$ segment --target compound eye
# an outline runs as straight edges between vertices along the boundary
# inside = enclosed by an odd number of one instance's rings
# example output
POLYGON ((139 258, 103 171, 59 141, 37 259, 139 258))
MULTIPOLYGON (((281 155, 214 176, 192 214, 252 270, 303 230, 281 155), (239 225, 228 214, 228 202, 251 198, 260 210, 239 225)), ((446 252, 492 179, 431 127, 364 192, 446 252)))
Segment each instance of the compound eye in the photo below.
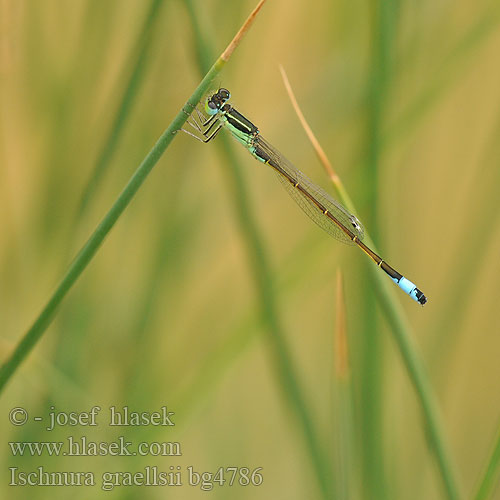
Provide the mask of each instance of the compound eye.
POLYGON ((215 115, 218 111, 218 107, 216 103, 214 101, 210 100, 206 102, 205 109, 205 110, 208 115, 215 115))
POLYGON ((228 100, 230 97, 230 93, 227 89, 221 88, 220 88, 218 92, 221 98, 225 100, 228 100))

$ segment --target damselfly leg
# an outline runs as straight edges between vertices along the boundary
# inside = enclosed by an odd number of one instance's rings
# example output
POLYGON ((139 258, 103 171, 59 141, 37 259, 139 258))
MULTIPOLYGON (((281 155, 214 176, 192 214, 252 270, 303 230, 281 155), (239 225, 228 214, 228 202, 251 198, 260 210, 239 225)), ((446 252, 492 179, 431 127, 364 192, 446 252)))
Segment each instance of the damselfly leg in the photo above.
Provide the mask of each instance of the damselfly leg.
POLYGON ((183 128, 181 130, 191 136, 203 143, 207 143, 213 139, 214 139, 217 134, 223 126, 217 118, 217 115, 213 115, 207 118, 203 114, 197 107, 194 110, 196 116, 193 112, 187 120, 188 124, 202 136, 199 136, 183 128))

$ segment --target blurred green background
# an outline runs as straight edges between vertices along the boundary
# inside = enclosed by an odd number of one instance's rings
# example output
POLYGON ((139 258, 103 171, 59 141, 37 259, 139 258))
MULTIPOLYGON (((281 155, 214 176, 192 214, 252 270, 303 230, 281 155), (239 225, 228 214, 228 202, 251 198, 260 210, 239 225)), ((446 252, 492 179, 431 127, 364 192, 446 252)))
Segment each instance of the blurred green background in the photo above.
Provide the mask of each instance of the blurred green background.
MULTIPOLYGON (((416 395, 378 300, 367 257, 325 235, 298 210, 272 174, 233 140, 233 161, 228 161, 220 138, 206 146, 182 133, 173 142, 63 304, 44 337, 1 395, 1 498, 171 498, 306 499, 324 498, 300 419, 295 418, 282 381, 272 330, 281 331, 305 402, 306 418, 320 443, 332 498, 393 499, 447 498, 427 437, 416 395), (166 470, 172 465, 212 471, 229 466, 263 467, 264 482, 260 487, 217 486, 209 493, 194 487, 118 487, 106 493, 98 487, 12 487, 8 468, 86 471, 139 471, 150 465, 166 470), (50 433, 34 422, 18 427, 8 424, 8 411, 22 405, 33 415, 46 415, 51 405, 62 411, 83 411, 95 406, 127 405, 138 411, 154 411, 164 405, 176 413, 176 428, 146 427, 117 432, 103 424, 94 430, 61 428, 50 433), (63 440, 70 434, 107 442, 124 434, 128 440, 179 441, 183 457, 13 457, 6 442, 63 440), (336 271, 343 272, 350 378, 339 381, 335 375, 336 271), (261 262, 269 266, 262 287, 261 262)), ((500 415, 498 310, 500 143, 500 4, 496 1, 303 1, 269 0, 217 82, 231 90, 233 104, 259 126, 264 136, 316 182, 334 193, 290 105, 277 65, 283 64, 307 118, 338 172, 383 257, 424 291, 430 301, 423 309, 394 287, 395 295, 405 311, 442 413, 444 433, 464 496, 471 496, 493 445, 500 415)), ((256 3, 252 0, 119 0, 3 0, 0 4, 0 268, 1 360, 6 358, 42 308, 70 262, 136 168, 202 78, 204 62, 220 54, 256 3)))

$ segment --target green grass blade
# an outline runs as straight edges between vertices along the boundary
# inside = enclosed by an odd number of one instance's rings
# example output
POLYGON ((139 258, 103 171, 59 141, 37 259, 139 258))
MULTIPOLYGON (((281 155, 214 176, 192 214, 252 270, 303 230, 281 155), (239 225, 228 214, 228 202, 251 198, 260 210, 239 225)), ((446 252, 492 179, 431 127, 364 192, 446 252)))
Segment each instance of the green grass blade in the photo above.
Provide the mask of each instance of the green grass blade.
POLYGON ((162 6, 165 4, 165 0, 152 0, 145 21, 136 41, 130 57, 129 65, 132 69, 130 75, 126 81, 117 111, 107 137, 101 149, 89 180, 85 188, 78 207, 77 220, 82 217, 94 192, 105 173, 121 136, 138 92, 146 74, 146 70, 149 59, 149 53, 151 48, 155 26, 159 21, 162 6))
POLYGON ((443 61, 439 72, 430 80, 429 84, 400 115, 388 130, 383 139, 385 146, 394 143, 402 137, 409 134, 433 108, 433 107, 450 88, 462 81, 457 76, 467 68, 467 62, 475 61, 474 55, 480 45, 485 43, 498 27, 500 20, 500 9, 498 3, 494 3, 464 35, 458 42, 443 61))
POLYGON ((497 432, 496 442, 489 459, 478 483, 477 491, 473 498, 476 500, 485 500, 490 497, 496 484, 498 487, 498 481, 500 462, 500 426, 497 432))
POLYGON ((193 0, 183 0, 186 7, 195 37, 194 51, 197 59, 198 68, 200 68, 204 72, 210 63, 212 55, 212 49, 208 43, 208 37, 204 34, 202 22, 200 23, 193 0))
POLYGON ((228 165, 232 194, 243 237, 246 243, 252 271, 256 284, 262 317, 267 326, 268 338, 272 359, 277 364, 279 382, 285 398, 290 405, 302 429, 315 472, 325 500, 331 498, 331 486, 329 461, 324 452, 305 396, 301 388, 297 369, 294 364, 278 312, 277 302, 274 283, 260 235, 252 214, 249 204, 245 185, 241 172, 237 167, 237 159, 230 137, 223 135, 220 139, 221 151, 226 159, 225 165, 228 165))
MULTIPOLYGON (((368 207, 366 225, 371 228, 371 233, 378 241, 378 215, 380 172, 383 156, 382 132, 386 118, 386 110, 389 104, 391 87, 393 76, 393 62, 400 8, 398 0, 372 2, 370 67, 367 76, 368 98, 366 104, 367 115, 365 145, 367 156, 360 173, 365 187, 361 195, 361 204, 368 207)), ((362 465, 364 473, 363 490, 366 497, 383 500, 387 497, 387 480, 385 468, 385 453, 382 397, 384 380, 384 360, 385 354, 381 336, 377 334, 380 322, 372 292, 367 289, 362 294, 359 306, 363 324, 362 329, 365 333, 360 351, 362 361, 360 365, 362 398, 361 416, 363 437, 362 458, 362 465)))
MULTIPOLYGON (((247 190, 238 163, 231 138, 221 134, 218 139, 218 144, 228 169, 228 177, 236 213, 249 256, 252 274, 255 280, 262 317, 267 328, 269 345, 272 359, 277 367, 278 379, 286 401, 290 405, 303 433, 312 464, 324 499, 331 499, 331 474, 329 461, 323 449, 304 394, 299 381, 298 371, 294 364, 279 315, 274 282, 260 234, 249 203, 247 190)), ((210 52, 209 46, 202 33, 191 0, 185 0, 192 23, 198 61, 200 66, 200 71, 203 71, 210 52)))
MULTIPOLYGON (((442 97, 461 81, 460 77, 477 58, 472 57, 481 46, 485 44, 498 28, 500 21, 500 9, 498 3, 494 2, 491 7, 486 11, 458 41, 453 48, 442 61, 439 72, 430 80, 428 84, 398 116, 394 119, 394 123, 388 125, 381 138, 382 151, 386 150, 399 140, 413 133, 439 102, 442 97)), ((367 162, 369 152, 365 151, 355 158, 355 164, 361 164, 367 162)))
POLYGON ((347 328, 346 323, 346 308, 343 287, 343 277, 339 269, 337 275, 336 298, 336 322, 334 336, 334 386, 333 408, 335 419, 334 433, 335 437, 334 449, 336 449, 336 487, 338 500, 349 500, 358 496, 359 492, 354 488, 353 473, 353 452, 354 448, 353 429, 353 410, 352 406, 353 392, 349 365, 347 328))
POLYGON ((20 365, 40 339, 54 318, 57 308, 73 285, 89 264, 107 235, 141 186, 152 169, 158 161, 203 95, 209 88, 213 80, 221 71, 253 21, 265 0, 261 0, 250 16, 222 54, 206 74, 187 102, 178 113, 139 166, 115 202, 89 238, 72 263, 51 297, 38 317, 0 369, 0 393, 20 365))
POLYGON ((481 269, 484 265, 485 257, 494 242, 495 232, 490 229, 497 227, 500 221, 500 212, 498 208, 497 193, 500 180, 500 149, 498 141, 500 134, 500 113, 497 112, 498 118, 489 138, 485 152, 479 163, 471 186, 481 195, 478 202, 468 210, 463 226, 464 228, 457 243, 462 248, 460 252, 453 256, 454 262, 449 271, 448 282, 451 278, 456 285, 449 288, 442 298, 441 316, 434 325, 432 338, 436 339, 432 349, 433 361, 441 373, 445 372, 463 335, 461 326, 470 308, 469 298, 474 292, 481 275, 481 269), (445 347, 449 355, 443 360, 441 354, 445 347), (455 304, 463 304, 458 309, 455 304), (447 336, 441 332, 450 332, 447 336))
MULTIPOLYGON (((442 422, 442 417, 438 407, 432 386, 429 379, 420 353, 414 341, 412 332, 402 307, 394 295, 393 285, 376 267, 372 269, 373 278, 377 284, 379 302, 391 327, 394 337, 411 381, 414 387, 422 413, 430 444, 435 454, 438 465, 448 498, 454 500, 461 498, 457 474, 449 450, 442 422)), ((365 239, 370 245, 369 238, 365 239)))
MULTIPOLYGON (((370 269, 377 289, 377 297, 389 323, 410 379, 415 389, 431 446, 434 451, 447 495, 450 500, 457 500, 461 497, 457 475, 446 442, 440 414, 432 387, 427 375, 422 358, 413 340, 413 334, 403 309, 395 294, 395 287, 377 267, 372 265, 370 269)), ((334 171, 332 166, 323 150, 306 121, 299 107, 285 72, 282 70, 284 83, 295 110, 319 158, 333 183, 339 199, 350 212, 356 213, 353 203, 338 175, 334 171)), ((376 247, 370 237, 365 233, 364 242, 377 253, 376 247)))

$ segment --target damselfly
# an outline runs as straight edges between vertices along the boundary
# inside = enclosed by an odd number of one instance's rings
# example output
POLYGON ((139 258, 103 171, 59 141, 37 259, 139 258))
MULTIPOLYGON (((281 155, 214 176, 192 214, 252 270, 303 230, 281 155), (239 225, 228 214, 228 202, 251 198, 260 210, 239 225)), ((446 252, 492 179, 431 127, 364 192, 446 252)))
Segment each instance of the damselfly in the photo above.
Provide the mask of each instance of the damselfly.
POLYGON ((399 273, 367 246, 363 242, 364 230, 360 221, 327 193, 312 182, 309 178, 290 163, 285 157, 263 138, 257 127, 227 102, 230 98, 230 93, 227 89, 221 88, 208 97, 204 107, 205 114, 196 108, 196 113, 189 122, 198 132, 200 136, 184 131, 205 143, 214 139, 218 132, 224 127, 258 160, 270 166, 275 172, 291 196, 312 220, 330 235, 347 244, 355 244, 366 254, 406 293, 423 306, 427 301, 425 296, 414 284, 399 273))

